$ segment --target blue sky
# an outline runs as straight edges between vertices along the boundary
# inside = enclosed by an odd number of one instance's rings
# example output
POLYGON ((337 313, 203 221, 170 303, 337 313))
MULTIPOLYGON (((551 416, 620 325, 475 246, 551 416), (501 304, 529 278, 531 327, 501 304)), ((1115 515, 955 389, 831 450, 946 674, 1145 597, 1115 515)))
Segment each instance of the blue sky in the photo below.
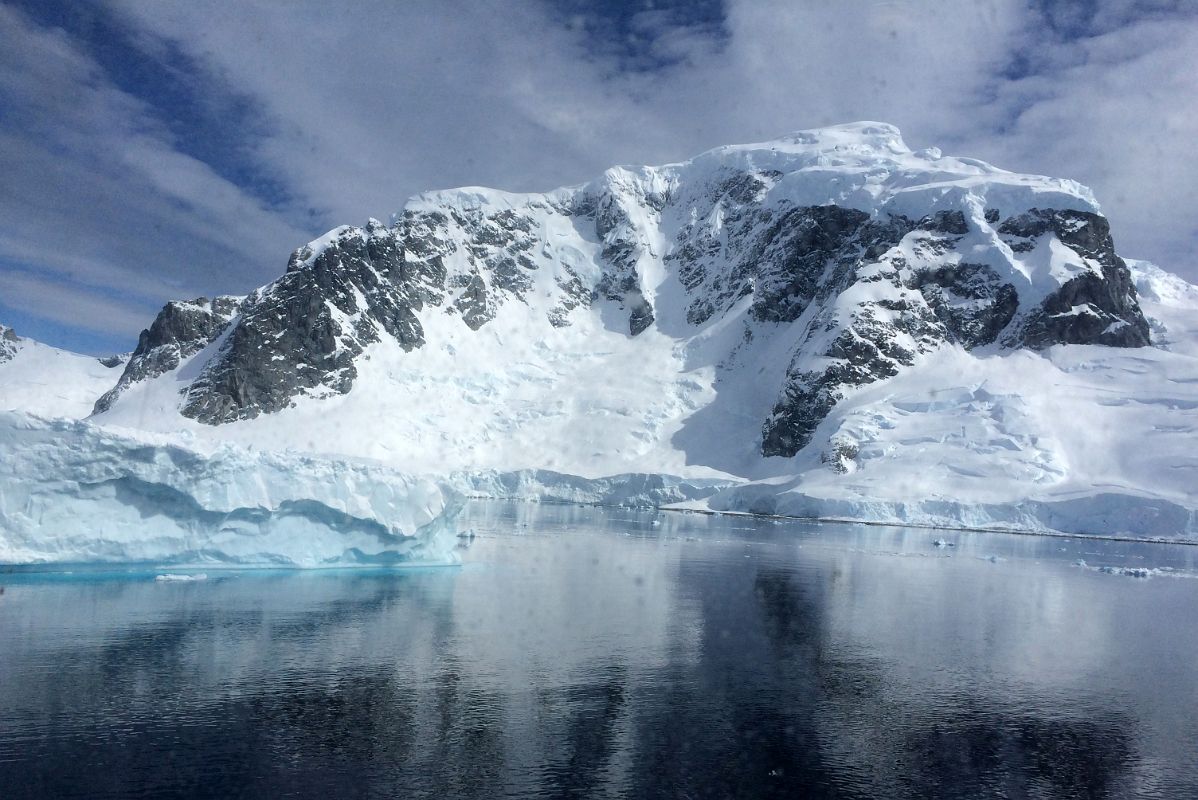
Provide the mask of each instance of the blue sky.
POLYGON ((803 128, 864 118, 898 124, 910 145, 983 158, 1005 168, 1070 177, 1092 186, 1112 221, 1118 249, 1198 280, 1198 2, 1143 0, 979 0, 974 3, 786 0, 511 0, 318 3, 0 0, 0 320, 42 341, 92 353, 128 350, 165 300, 250 290, 280 274, 292 249, 335 225, 386 217, 419 190, 469 184, 538 191, 589 179, 611 164, 676 161, 720 144, 761 140, 803 128))

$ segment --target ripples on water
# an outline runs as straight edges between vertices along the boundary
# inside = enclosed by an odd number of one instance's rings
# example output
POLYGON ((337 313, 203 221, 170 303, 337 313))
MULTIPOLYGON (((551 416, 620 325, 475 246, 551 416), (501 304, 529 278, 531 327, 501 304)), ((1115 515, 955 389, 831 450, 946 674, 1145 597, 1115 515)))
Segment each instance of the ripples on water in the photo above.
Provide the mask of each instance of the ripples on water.
POLYGON ((479 504, 464 522, 478 532, 458 568, 360 572, 209 573, 206 582, 155 582, 156 571, 0 575, 0 797, 568 797, 1198 797, 1198 583, 1197 548, 796 523, 533 505, 479 504), (1147 580, 1075 566, 1078 558, 1097 566, 1166 568, 1147 580))

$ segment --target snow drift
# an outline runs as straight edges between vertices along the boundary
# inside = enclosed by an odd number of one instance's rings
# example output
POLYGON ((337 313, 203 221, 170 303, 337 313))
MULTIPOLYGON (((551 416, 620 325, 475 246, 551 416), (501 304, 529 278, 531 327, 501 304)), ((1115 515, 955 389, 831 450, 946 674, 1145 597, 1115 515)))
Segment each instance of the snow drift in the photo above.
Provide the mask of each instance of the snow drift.
POLYGON ((0 563, 130 561, 180 564, 314 566, 451 561, 454 542, 452 520, 460 507, 460 496, 446 485, 383 467, 278 453, 260 453, 227 443, 206 454, 159 437, 125 435, 83 422, 49 421, 24 414, 0 411, 0 563))

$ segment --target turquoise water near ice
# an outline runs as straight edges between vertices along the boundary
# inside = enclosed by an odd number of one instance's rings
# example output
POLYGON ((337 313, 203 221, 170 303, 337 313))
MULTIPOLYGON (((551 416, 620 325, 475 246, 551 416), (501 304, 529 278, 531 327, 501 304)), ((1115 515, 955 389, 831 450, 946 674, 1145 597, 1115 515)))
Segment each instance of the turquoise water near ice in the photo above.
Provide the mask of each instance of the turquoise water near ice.
POLYGON ((159 582, 155 566, 0 569, 0 794, 3 798, 171 796, 216 797, 1198 797, 1198 547, 807 523, 548 505, 477 503, 466 508, 461 567, 316 571, 204 571, 206 581, 159 582))

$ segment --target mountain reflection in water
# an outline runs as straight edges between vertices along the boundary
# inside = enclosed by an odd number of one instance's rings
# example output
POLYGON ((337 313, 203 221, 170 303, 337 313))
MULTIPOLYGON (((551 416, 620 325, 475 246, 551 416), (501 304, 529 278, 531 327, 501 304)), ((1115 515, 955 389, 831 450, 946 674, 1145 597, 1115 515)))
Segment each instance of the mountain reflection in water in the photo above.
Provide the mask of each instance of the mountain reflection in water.
POLYGON ((936 549, 940 532, 497 503, 471 505, 463 524, 478 531, 459 568, 365 571, 252 573, 208 571, 208 581, 155 583, 152 572, 81 571, 69 576, 20 570, 0 576, 0 787, 5 798, 179 795, 202 797, 768 797, 1198 797, 1198 675, 1198 587, 1195 548, 980 534, 948 535, 958 546, 936 549), (1098 565, 1168 568, 1147 581, 1075 566, 1077 558, 1098 565))

